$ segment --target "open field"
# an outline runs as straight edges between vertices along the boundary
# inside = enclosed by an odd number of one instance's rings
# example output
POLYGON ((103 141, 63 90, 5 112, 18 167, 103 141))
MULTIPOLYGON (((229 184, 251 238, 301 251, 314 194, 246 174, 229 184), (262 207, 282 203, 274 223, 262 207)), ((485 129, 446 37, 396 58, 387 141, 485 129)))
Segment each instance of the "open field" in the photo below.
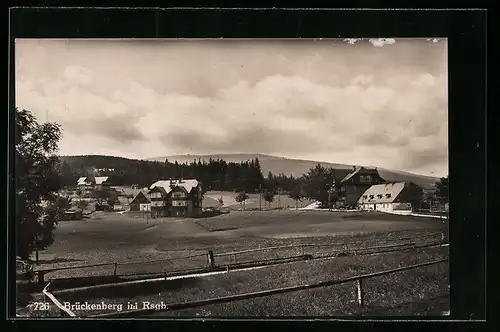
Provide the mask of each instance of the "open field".
MULTIPOLYGON (((308 284, 334 279, 339 279, 446 258, 448 254, 446 247, 414 249, 377 255, 355 256, 287 263, 253 270, 229 272, 222 274, 118 287, 109 287, 92 291, 58 294, 58 301, 72 303, 81 302, 115 304, 122 305, 125 311, 128 302, 141 304, 145 302, 170 304, 259 291, 276 288, 308 284)), ((371 314, 379 310, 392 310, 392 314, 414 314, 413 310, 423 301, 430 307, 417 309, 417 314, 435 314, 448 309, 448 264, 440 264, 373 278, 365 281, 365 306, 361 308, 356 305, 356 289, 354 283, 350 282, 345 284, 266 297, 169 312, 154 313, 147 316, 174 316, 178 317, 219 316, 321 316, 361 314, 371 314)), ((78 315, 87 315, 105 313, 101 311, 74 311, 78 315)))
POLYGON ((270 246, 305 243, 331 243, 345 238, 351 241, 357 237, 366 238, 374 234, 378 237, 386 238, 392 236, 414 236, 430 232, 440 232, 446 229, 446 225, 441 220, 392 215, 373 212, 353 213, 302 211, 234 211, 228 214, 204 219, 162 218, 154 219, 147 219, 140 213, 131 213, 97 212, 85 220, 60 222, 55 232, 55 243, 46 250, 40 253, 40 268, 44 268, 112 262, 143 261, 163 259, 203 253, 213 249, 215 253, 270 246))
MULTIPOLYGON (((288 245, 328 245, 319 249, 315 247, 294 248, 238 254, 237 263, 307 254, 316 255, 343 247, 343 244, 357 242, 356 246, 366 247, 383 245, 388 241, 447 231, 447 224, 441 220, 385 214, 377 212, 330 212, 283 210, 267 211, 236 211, 210 218, 163 218, 151 219, 140 213, 96 212, 84 220, 60 222, 55 232, 55 243, 40 254, 40 263, 34 270, 70 266, 116 262, 129 264, 118 264, 117 275, 167 271, 207 267, 207 250, 214 250, 216 264, 224 266, 233 262, 233 255, 219 256, 224 253, 249 249, 288 245), (173 260, 169 259, 198 254, 202 256, 187 259, 173 260)), ((289 285, 303 284, 320 280, 348 276, 347 271, 351 273, 362 273, 409 264, 447 255, 447 248, 436 249, 430 248, 417 251, 398 252, 375 255, 341 257, 331 260, 317 260, 288 263, 246 272, 232 272, 223 276, 204 277, 195 282, 196 287, 184 289, 178 293, 168 291, 168 302, 200 299, 202 295, 206 297, 233 294, 289 285), (203 286, 199 284, 211 279, 216 280, 203 286), (435 254, 425 254, 426 250, 435 254)), ((320 290, 312 290, 269 297, 283 300, 276 300, 256 299, 212 306, 193 313, 200 315, 232 315, 247 311, 252 315, 259 315, 265 307, 270 315, 295 314, 295 310, 304 314, 320 314, 334 309, 347 315, 352 308, 337 307, 339 301, 322 299, 320 290), (315 303, 316 309, 306 310, 297 306, 305 295, 310 303, 315 303), (282 303, 294 303, 295 309, 282 303), (275 309, 268 309, 272 302, 275 309)), ((75 277, 112 275, 114 267, 110 265, 105 267, 56 271, 46 274, 46 280, 75 277)), ((380 287, 397 287, 389 282, 380 287)), ((405 303, 399 311, 410 310, 405 303)), ((341 284, 338 289, 352 288, 341 284)), ((141 299, 147 299, 152 294, 146 294, 141 299)), ((420 275, 408 272, 412 277, 420 275)), ((430 295, 425 295, 426 302, 430 295)), ((429 267, 423 270, 436 269, 429 267)))

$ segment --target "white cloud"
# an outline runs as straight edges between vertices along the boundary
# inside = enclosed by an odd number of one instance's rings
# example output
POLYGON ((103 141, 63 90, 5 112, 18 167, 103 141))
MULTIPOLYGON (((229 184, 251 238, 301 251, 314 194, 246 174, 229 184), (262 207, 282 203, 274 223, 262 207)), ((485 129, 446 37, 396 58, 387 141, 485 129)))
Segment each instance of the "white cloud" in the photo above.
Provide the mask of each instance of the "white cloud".
POLYGON ((417 86, 426 86, 430 87, 434 86, 435 82, 436 82, 436 78, 430 74, 428 73, 426 73, 421 75, 412 83, 415 84, 417 86))
POLYGON ((353 85, 357 85, 358 84, 363 85, 367 85, 372 83, 373 81, 373 76, 371 75, 360 75, 355 77, 349 82, 353 85))
POLYGON ((391 38, 371 38, 373 39, 369 39, 369 41, 373 46, 378 47, 382 47, 385 45, 391 45, 395 43, 396 41, 395 39, 391 38))
POLYGON ((89 85, 92 83, 92 79, 91 72, 87 69, 82 67, 76 66, 67 66, 64 70, 64 77, 70 82, 77 85, 89 85))
MULTIPOLYGON (((233 56, 213 56, 207 51, 200 63, 214 57, 217 69, 212 73, 209 65, 199 66, 194 62, 188 67, 180 66, 186 55, 179 57, 178 70, 174 66, 163 69, 164 60, 151 64, 159 75, 149 74, 149 81, 132 72, 147 59, 134 66, 128 64, 129 74, 115 78, 121 71, 110 71, 104 63, 100 67, 64 66, 65 79, 38 75, 39 71, 30 71, 21 66, 25 79, 16 81, 16 105, 31 110, 43 121, 46 117, 61 124, 64 130, 64 138, 60 145, 62 154, 79 154, 102 153, 136 158, 188 153, 258 152, 282 155, 295 158, 327 160, 340 163, 373 165, 410 171, 446 173, 447 165, 447 83, 446 68, 437 72, 409 66, 399 58, 389 58, 404 42, 399 43, 389 51, 381 50, 368 57, 366 49, 354 55, 344 49, 355 50, 352 46, 330 53, 311 51, 300 57, 281 52, 275 57, 267 52, 266 61, 272 62, 264 72, 253 55, 239 65, 225 65, 223 60, 235 61, 233 56), (286 63, 286 70, 272 71, 286 63)), ((150 69, 146 68, 136 71, 141 74, 150 69)), ((416 52, 405 51, 405 57, 416 52)), ((424 51, 432 51, 426 45, 424 51)))

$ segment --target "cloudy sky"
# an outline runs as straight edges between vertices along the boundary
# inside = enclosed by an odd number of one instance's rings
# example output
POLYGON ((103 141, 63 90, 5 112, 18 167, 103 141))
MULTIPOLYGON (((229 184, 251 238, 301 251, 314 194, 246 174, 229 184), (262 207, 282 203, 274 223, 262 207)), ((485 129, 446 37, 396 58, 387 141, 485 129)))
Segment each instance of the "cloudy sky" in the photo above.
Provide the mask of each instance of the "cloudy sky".
POLYGON ((180 154, 242 153, 263 153, 293 158, 382 167, 438 176, 448 174, 448 151, 447 40, 428 39, 326 40, 95 40, 18 40, 16 44, 16 107, 31 110, 41 122, 48 121, 59 123, 64 130, 59 152, 63 155, 101 154, 140 158, 180 154))

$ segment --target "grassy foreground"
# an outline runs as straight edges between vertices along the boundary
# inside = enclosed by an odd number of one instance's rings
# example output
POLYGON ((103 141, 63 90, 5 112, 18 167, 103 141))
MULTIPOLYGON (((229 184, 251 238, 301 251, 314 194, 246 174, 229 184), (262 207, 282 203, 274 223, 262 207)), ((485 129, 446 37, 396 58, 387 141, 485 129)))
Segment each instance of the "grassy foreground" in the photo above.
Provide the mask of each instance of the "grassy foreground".
MULTIPOLYGON (((148 316, 201 317, 307 316, 335 316, 369 314, 388 314, 397 315, 432 314, 442 310, 448 310, 448 263, 435 265, 373 278, 365 282, 365 305, 362 309, 356 305, 356 289, 353 282, 340 285, 234 302, 172 312, 158 312, 148 316)), ((168 281, 152 284, 143 284, 134 287, 101 289, 93 293, 65 294, 59 301, 74 304, 78 302, 101 303, 123 305, 122 310, 127 310, 127 303, 138 303, 140 309, 143 302, 158 304, 170 304, 259 291, 276 288, 314 283, 321 281, 351 277, 357 275, 421 263, 448 257, 448 247, 418 249, 375 255, 338 257, 334 259, 317 260, 289 263, 248 271, 241 271, 204 277, 168 281)), ((111 310, 75 311, 78 317, 119 310, 115 308, 111 310)), ((57 310, 51 311, 49 315, 57 315, 57 310)))
MULTIPOLYGON (((115 249, 118 257, 107 258, 112 251, 101 252, 101 260, 62 263, 54 267, 82 265, 89 264, 112 263, 115 259, 118 263, 116 271, 118 275, 123 275, 171 272, 186 269, 202 268, 207 266, 207 250, 212 249, 215 255, 216 264, 223 266, 236 262, 240 263, 275 258, 281 258, 304 254, 320 255, 347 248, 363 248, 391 244, 401 243, 400 238, 413 238, 436 233, 436 230, 426 229, 424 230, 403 230, 388 232, 376 232, 345 234, 334 236, 311 237, 280 239, 249 237, 229 239, 216 243, 217 238, 206 238, 205 248, 194 249, 191 243, 183 239, 171 238, 164 245, 166 250, 164 252, 138 253, 134 256, 127 256, 125 251, 120 248, 115 249), (276 248, 268 250, 240 253, 234 256, 224 254, 237 251, 270 247, 272 248, 278 246, 294 246, 289 248, 276 248), (194 255, 201 255, 199 256, 182 259, 177 258, 194 255), (316 247, 311 245, 321 245, 316 247)), ((114 275, 114 264, 105 266, 55 271, 47 274, 47 279, 114 275)), ((439 238, 439 236, 427 239, 432 242, 439 238)), ((426 243, 425 238, 418 243, 426 243)), ((41 265, 41 269, 50 267, 41 265)))

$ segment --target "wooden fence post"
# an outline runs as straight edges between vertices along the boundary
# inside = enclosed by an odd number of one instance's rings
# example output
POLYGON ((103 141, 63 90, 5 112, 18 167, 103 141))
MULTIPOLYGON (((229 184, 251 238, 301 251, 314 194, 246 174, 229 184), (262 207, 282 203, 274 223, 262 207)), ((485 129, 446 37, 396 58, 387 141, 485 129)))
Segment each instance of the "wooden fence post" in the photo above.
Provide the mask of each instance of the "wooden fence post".
POLYGON ((357 299, 359 307, 364 305, 364 300, 363 296, 364 296, 363 288, 363 284, 362 279, 357 279, 356 283, 357 285, 357 299))
POLYGON ((445 241, 444 240, 444 232, 442 232, 441 235, 441 242, 445 241))
POLYGON ((212 250, 209 250, 207 254, 208 261, 208 265, 210 269, 214 269, 215 268, 215 264, 213 252, 212 250))
POLYGON ((115 261, 114 266, 114 276, 118 275, 117 274, 117 264, 115 261))
POLYGON ((236 264, 236 254, 233 254, 233 263, 236 264))
POLYGON ((44 283, 44 273, 43 271, 39 271, 38 274, 38 282, 42 287, 44 283))

